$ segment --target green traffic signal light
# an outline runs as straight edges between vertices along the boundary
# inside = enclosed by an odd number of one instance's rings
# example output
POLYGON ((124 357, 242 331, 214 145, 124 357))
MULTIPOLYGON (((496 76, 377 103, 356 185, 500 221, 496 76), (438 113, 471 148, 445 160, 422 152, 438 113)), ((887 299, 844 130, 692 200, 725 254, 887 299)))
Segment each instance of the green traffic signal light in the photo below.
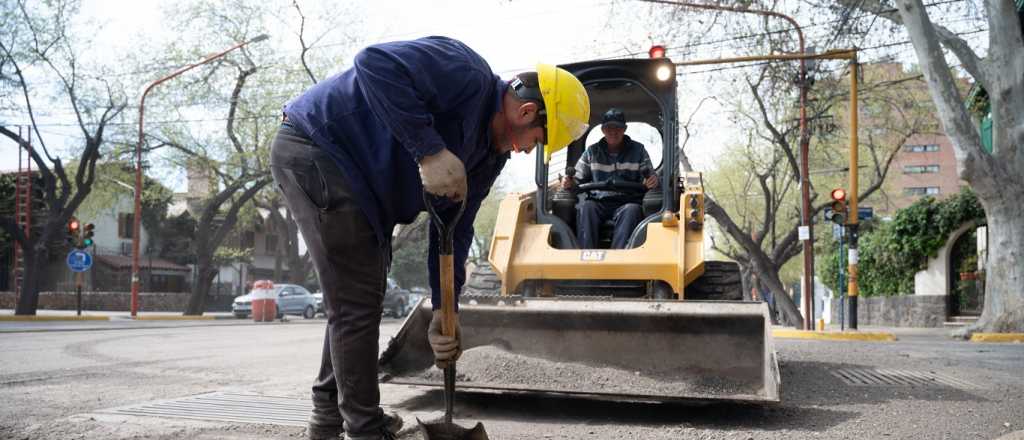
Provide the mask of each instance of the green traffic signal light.
POLYGON ((95 225, 93 223, 89 223, 84 226, 83 232, 83 242, 82 240, 83 247, 89 247, 93 246, 94 242, 92 238, 94 234, 95 225))

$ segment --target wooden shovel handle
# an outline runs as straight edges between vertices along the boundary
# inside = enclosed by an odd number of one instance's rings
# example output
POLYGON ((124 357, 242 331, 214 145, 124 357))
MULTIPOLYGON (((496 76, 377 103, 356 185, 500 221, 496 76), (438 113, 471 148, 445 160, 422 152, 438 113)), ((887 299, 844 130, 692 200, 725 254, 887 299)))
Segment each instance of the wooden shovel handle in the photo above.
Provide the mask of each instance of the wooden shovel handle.
POLYGON ((443 254, 439 256, 441 297, 442 303, 441 309, 442 313, 442 335, 447 336, 455 336, 458 319, 455 310, 454 279, 454 260, 453 255, 449 254, 445 255, 443 254))

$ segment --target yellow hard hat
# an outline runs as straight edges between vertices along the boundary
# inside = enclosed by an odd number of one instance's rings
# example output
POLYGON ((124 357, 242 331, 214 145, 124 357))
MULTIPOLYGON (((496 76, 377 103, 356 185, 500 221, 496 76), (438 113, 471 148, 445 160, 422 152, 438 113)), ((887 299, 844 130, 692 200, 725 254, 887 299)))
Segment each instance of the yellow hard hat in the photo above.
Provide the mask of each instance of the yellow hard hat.
POLYGON ((544 103, 546 112, 547 142, 544 149, 545 161, 550 161, 551 154, 566 147, 572 142, 585 134, 589 126, 590 108, 589 97, 582 83, 573 75, 567 71, 552 65, 539 63, 536 68, 539 86, 544 103))

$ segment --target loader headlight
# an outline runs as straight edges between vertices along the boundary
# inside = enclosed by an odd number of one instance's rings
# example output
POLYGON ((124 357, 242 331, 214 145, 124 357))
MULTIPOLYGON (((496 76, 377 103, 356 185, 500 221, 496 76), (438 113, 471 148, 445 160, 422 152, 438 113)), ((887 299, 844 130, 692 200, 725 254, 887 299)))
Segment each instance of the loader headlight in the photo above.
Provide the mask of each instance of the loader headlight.
POLYGON ((656 73, 656 78, 661 81, 666 81, 670 79, 673 74, 673 68, 669 65, 662 65, 657 68, 656 73))

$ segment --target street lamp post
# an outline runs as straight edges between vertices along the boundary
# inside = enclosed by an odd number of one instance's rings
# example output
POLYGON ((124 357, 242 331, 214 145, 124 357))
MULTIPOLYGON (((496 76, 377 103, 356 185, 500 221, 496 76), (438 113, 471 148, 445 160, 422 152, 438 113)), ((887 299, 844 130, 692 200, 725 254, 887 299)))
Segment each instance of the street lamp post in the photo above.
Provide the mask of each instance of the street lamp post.
POLYGON ((144 105, 147 94, 156 86, 194 68, 224 56, 228 53, 252 43, 262 41, 270 37, 266 34, 262 34, 252 39, 238 44, 226 50, 209 56, 199 62, 185 66, 166 76, 154 81, 147 86, 140 100, 139 111, 139 139, 136 148, 136 167, 133 223, 131 293, 131 317, 136 317, 139 305, 138 296, 139 291, 140 249, 141 207, 142 177, 142 164, 141 153, 144 140, 144 105))

